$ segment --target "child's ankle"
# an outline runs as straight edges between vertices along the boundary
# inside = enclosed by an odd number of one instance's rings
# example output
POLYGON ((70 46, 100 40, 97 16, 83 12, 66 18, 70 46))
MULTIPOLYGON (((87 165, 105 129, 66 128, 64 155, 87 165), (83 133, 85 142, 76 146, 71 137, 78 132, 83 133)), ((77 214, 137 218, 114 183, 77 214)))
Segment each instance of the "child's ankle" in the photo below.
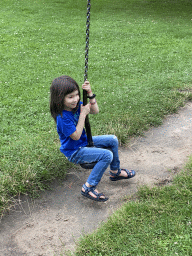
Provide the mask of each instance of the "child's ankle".
POLYGON ((117 173, 119 171, 117 170, 109 170, 113 173, 117 173))
POLYGON ((90 184, 86 182, 85 184, 87 187, 91 187, 91 185, 90 184))

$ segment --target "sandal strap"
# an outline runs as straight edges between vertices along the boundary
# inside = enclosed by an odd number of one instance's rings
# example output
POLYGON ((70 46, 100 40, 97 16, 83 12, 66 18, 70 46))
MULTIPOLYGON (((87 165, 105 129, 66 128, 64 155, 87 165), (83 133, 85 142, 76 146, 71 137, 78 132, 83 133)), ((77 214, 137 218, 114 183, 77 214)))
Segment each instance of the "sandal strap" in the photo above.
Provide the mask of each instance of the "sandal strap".
POLYGON ((93 193, 96 195, 97 194, 98 194, 99 193, 95 192, 96 186, 87 187, 84 183, 83 185, 83 189, 84 188, 86 193, 92 192, 93 193), (95 194, 95 193, 96 193, 96 194, 95 194))
POLYGON ((96 186, 87 187, 84 183, 83 185, 84 190, 85 188, 85 193, 87 193, 91 192, 98 198, 100 198, 100 196, 104 196, 104 194, 103 193, 99 193, 95 191, 96 187, 96 186))
POLYGON ((92 198, 94 197, 93 196, 89 196, 89 198, 90 198, 96 201, 107 201, 108 199, 103 193, 99 193, 95 191, 96 187, 97 186, 88 187, 84 184, 83 183, 83 187, 85 191, 86 192, 82 192, 84 196, 87 196, 88 197, 90 191, 91 192, 97 197, 92 198), (101 198, 101 196, 104 196, 104 198, 101 198))
POLYGON ((96 198, 100 198, 100 194, 95 191, 95 188, 90 187, 93 189, 89 190, 96 196, 98 197, 96 198))
POLYGON ((134 177, 135 176, 135 172, 132 170, 128 171, 130 170, 124 169, 120 169, 126 172, 129 178, 130 177, 134 177))
POLYGON ((121 171, 121 169, 119 168, 117 173, 114 173, 110 171, 110 175, 114 177, 116 177, 120 175, 121 171))
POLYGON ((87 191, 88 193, 88 187, 84 184, 83 183, 83 187, 86 193, 87 191))

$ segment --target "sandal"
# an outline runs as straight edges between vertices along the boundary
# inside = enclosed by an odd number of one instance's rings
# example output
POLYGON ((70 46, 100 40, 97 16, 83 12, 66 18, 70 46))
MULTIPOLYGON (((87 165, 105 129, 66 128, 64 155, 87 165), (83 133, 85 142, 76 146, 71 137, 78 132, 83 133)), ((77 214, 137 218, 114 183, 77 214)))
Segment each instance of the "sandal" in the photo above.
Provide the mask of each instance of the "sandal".
POLYGON ((124 169, 119 169, 117 173, 116 174, 111 172, 110 170, 110 175, 114 177, 110 177, 110 179, 111 181, 115 181, 123 179, 129 179, 135 176, 135 174, 136 174, 134 170, 128 171, 130 170, 124 169), (127 177, 121 176, 119 176, 121 172, 121 170, 125 171, 127 173, 127 177))
POLYGON ((98 193, 95 191, 96 187, 95 186, 89 187, 87 187, 84 183, 83 187, 85 190, 85 192, 81 190, 81 194, 86 197, 95 201, 98 201, 103 202, 108 200, 108 197, 106 197, 105 196, 103 193, 98 193), (89 193, 90 192, 91 192, 95 195, 97 196, 95 197, 91 196, 89 193), (105 198, 101 198, 101 196, 104 196, 105 198))

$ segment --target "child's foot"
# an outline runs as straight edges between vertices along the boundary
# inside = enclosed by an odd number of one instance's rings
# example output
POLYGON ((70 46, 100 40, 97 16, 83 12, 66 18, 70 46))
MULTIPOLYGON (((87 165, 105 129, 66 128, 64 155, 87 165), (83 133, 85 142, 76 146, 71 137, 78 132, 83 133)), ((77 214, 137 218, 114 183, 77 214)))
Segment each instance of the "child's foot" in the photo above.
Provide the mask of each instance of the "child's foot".
POLYGON ((86 197, 95 201, 101 201, 103 202, 108 200, 108 196, 107 198, 103 193, 99 193, 97 189, 93 186, 89 187, 84 184, 81 191, 81 194, 86 197))
POLYGON ((117 171, 112 171, 111 169, 110 174, 110 180, 114 181, 124 179, 129 179, 135 176, 135 174, 136 174, 134 170, 128 171, 130 170, 124 169, 120 169, 117 171))

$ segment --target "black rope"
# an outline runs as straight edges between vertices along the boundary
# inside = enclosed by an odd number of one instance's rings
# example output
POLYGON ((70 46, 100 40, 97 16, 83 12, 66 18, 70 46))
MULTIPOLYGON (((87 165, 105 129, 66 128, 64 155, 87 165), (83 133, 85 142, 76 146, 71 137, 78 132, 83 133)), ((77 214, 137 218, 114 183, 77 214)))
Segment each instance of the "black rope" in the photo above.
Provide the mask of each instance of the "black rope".
MULTIPOLYGON (((88 0, 87 3, 87 13, 86 30, 86 39, 85 56, 85 66, 84 81, 86 81, 88 77, 88 61, 89 43, 89 37, 90 19, 90 13, 91 5, 90 0, 88 0)), ((92 138, 91 129, 88 116, 87 114, 85 121, 85 127, 88 141, 88 145, 89 147, 93 147, 93 142, 92 138)), ((86 90, 83 90, 83 105, 85 106, 87 103, 87 94, 86 90)))
POLYGON ((85 68, 84 81, 87 80, 88 74, 88 60, 89 44, 89 36, 90 20, 90 13, 91 5, 90 0, 88 0, 87 3, 87 14, 86 29, 86 39, 85 54, 85 68))

